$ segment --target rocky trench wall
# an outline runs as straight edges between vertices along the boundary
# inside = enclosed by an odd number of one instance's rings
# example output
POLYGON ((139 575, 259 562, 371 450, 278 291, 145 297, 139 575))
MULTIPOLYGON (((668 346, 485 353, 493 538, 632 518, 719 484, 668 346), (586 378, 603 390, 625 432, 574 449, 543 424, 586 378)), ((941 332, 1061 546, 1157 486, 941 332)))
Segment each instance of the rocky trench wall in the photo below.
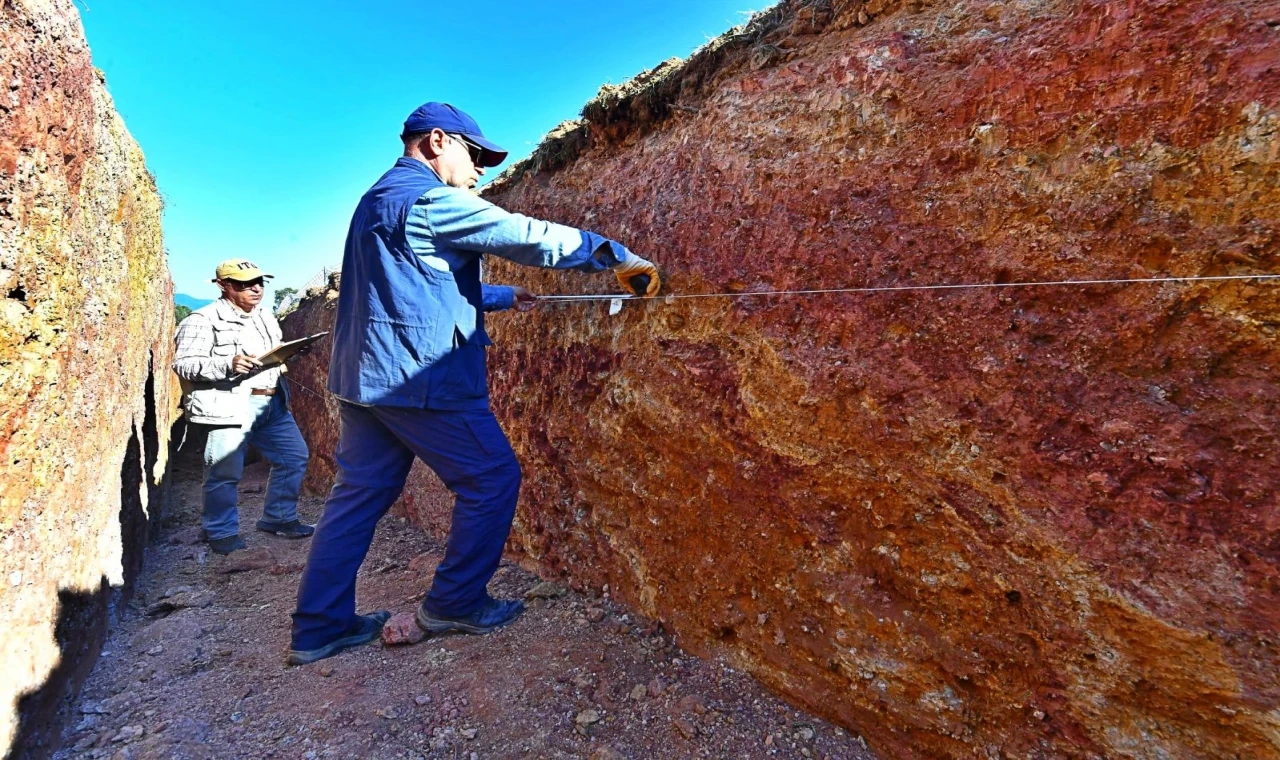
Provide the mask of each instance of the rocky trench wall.
POLYGON ((161 239, 161 202, 141 152, 115 110, 100 73, 93 68, 77 11, 70 0, 11 0, 0 5, 0 291, 0 674, 0 753, 15 757, 41 757, 55 748, 63 710, 96 660, 111 614, 139 568, 149 520, 157 509, 165 471, 168 434, 176 406, 170 382, 173 324, 172 289, 161 239))
MULTIPOLYGON (((517 448, 526 476, 511 547, 545 575, 608 590, 674 631, 683 647, 730 660, 801 704, 860 732, 890 757, 1280 757, 1280 503, 1276 432, 1280 421, 1280 291, 1273 283, 1228 282, 672 300, 630 304, 611 317, 605 304, 556 305, 492 318, 492 403, 517 448)), ((683 62, 672 62, 602 95, 485 193, 507 209, 599 230, 658 262, 670 294, 1280 272, 1280 4, 1273 2, 785 2, 683 62)), ((549 293, 614 292, 613 278, 539 272, 492 261, 486 278, 549 293)), ((333 408, 308 395, 313 486, 327 486, 336 431, 333 408)), ((431 474, 416 470, 406 493, 407 509, 432 530, 447 524, 449 502, 431 474)), ((332 320, 332 301, 313 297, 296 316, 298 336, 332 320)), ((323 359, 313 360, 306 382, 323 389, 323 359)))

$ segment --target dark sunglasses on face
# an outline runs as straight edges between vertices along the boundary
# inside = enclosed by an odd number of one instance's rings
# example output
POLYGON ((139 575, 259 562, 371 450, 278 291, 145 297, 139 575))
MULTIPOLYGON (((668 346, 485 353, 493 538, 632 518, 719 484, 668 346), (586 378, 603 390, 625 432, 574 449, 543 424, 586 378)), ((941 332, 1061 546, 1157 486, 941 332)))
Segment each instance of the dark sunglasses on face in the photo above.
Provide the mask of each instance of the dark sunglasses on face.
POLYGON ((448 134, 448 136, 460 143, 467 150, 473 165, 479 167, 483 156, 483 152, 481 148, 472 144, 460 135, 448 134))
POLYGON ((258 278, 253 280, 245 282, 233 280, 225 280, 237 291, 244 291, 256 287, 264 287, 264 278, 258 278))

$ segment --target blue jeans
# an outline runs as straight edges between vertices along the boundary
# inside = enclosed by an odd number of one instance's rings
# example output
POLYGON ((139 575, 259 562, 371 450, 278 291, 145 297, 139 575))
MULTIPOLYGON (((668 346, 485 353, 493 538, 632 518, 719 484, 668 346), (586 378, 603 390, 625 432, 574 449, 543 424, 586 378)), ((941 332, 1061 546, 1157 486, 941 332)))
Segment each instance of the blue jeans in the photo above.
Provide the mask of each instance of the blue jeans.
POLYGON ((486 586, 497 570, 514 516, 522 474, 514 453, 491 409, 451 411, 395 407, 363 407, 341 402, 341 431, 336 453, 338 474, 316 529, 300 584, 297 609, 293 615, 292 648, 299 651, 318 648, 343 635, 356 621, 355 587, 357 573, 368 551, 378 522, 400 495, 416 455, 436 473, 456 497, 445 555, 435 574, 433 584, 423 604, 432 614, 468 615, 488 600, 486 586))
POLYGON ((216 426, 210 428, 205 449, 202 522, 207 538, 213 540, 238 534, 238 485, 243 472, 246 449, 251 442, 271 464, 263 515, 264 521, 282 523, 297 520, 297 499, 309 456, 309 451, 287 406, 285 393, 279 392, 271 396, 259 395, 249 396, 250 422, 245 426, 216 426))

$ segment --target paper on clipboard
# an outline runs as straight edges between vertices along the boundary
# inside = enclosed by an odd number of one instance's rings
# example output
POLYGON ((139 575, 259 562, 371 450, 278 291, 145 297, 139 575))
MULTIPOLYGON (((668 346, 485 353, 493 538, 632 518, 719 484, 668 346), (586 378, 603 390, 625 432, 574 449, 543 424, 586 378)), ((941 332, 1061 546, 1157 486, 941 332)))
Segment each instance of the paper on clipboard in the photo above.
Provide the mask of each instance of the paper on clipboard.
POLYGON ((308 347, 321 338, 327 335, 329 331, 325 331, 295 340, 285 342, 256 358, 262 365, 260 369, 264 369, 280 365, 303 349, 308 347))

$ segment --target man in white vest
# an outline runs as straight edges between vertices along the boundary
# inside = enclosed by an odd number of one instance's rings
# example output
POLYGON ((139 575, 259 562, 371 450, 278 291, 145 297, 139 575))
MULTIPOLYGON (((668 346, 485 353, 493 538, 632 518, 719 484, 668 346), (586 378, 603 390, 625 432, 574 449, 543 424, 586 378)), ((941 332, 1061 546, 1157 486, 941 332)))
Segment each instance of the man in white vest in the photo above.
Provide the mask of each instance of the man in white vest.
POLYGON ((289 538, 311 537, 315 528, 300 521, 297 514, 297 498, 310 453, 288 408, 288 393, 281 379, 285 366, 263 368, 258 358, 282 342, 282 332, 271 310, 260 307, 267 275, 252 262, 234 258, 217 265, 214 281, 222 290, 222 298, 191 313, 177 328, 174 370, 183 382, 183 405, 188 423, 208 426, 208 437, 205 449, 202 522, 206 540, 213 551, 224 555, 246 547, 238 526, 238 484, 242 474, 247 446, 252 443, 271 464, 263 516, 255 525, 259 530, 289 538))

